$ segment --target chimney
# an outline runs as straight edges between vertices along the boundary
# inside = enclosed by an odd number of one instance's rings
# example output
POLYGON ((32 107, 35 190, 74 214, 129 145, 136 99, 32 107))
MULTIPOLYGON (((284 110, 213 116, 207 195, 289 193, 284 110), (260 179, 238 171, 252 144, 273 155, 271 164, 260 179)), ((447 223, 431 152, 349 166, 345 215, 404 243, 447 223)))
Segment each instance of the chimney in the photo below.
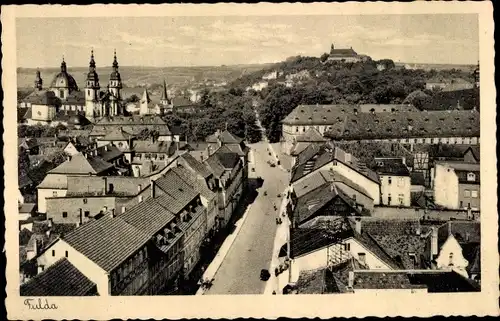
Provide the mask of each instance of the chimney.
POLYGON ((155 198, 155 184, 154 180, 151 180, 150 182, 151 194, 151 198, 155 198))
POLYGON ((354 284, 354 271, 349 271, 348 278, 348 288, 352 289, 354 284))
POLYGON ((361 234, 362 230, 361 220, 360 218, 356 218, 355 221, 355 229, 358 234, 361 234))
POLYGON ((87 153, 83 153, 84 157, 87 158, 87 153))
POLYGON ((83 223, 83 211, 81 207, 79 210, 79 224, 81 225, 79 225, 80 227, 83 223))
POLYGON ((111 218, 115 218, 116 216, 114 207, 112 210, 111 208, 111 218))
POLYGON ((142 189, 142 185, 140 183, 138 186, 138 191, 139 193, 142 189))
POLYGON ((124 213, 126 211, 126 207, 124 206, 122 206, 122 211, 120 212, 124 213))
POLYGON ((421 234, 421 230, 420 223, 417 227, 415 232, 417 236, 420 236, 421 234))
POLYGON ((105 147, 105 151, 108 151, 108 145, 103 146, 105 147))
POLYGON ((432 228, 431 241, 431 255, 433 259, 435 255, 436 257, 438 253, 438 228, 433 226, 432 228))
POLYGON ((401 157, 402 162, 405 166, 406 164, 406 158, 405 157, 401 157))
POLYGON ((46 231, 46 236, 49 237, 50 237, 51 231, 50 229, 46 231))
POLYGON ((103 177, 104 185, 104 195, 107 195, 108 194, 108 190, 107 177, 105 176, 103 177))

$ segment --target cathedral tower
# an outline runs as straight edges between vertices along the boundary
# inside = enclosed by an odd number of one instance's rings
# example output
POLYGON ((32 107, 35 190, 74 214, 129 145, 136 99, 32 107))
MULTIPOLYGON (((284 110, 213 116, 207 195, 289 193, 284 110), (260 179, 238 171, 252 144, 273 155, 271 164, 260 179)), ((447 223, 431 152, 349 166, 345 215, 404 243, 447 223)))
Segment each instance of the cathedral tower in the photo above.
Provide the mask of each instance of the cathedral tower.
POLYGON ((160 104, 165 107, 169 105, 169 101, 168 97, 166 81, 164 80, 162 95, 160 100, 160 104))
POLYGON ((110 102, 110 115, 114 116, 122 114, 120 107, 121 98, 120 91, 122 87, 121 77, 118 68, 119 68, 116 55, 116 49, 114 55, 113 70, 110 76, 109 86, 110 102))
POLYGON ((87 75, 85 90, 85 109, 86 117, 90 119, 94 118, 98 112, 99 88, 100 90, 98 75, 96 71, 96 66, 93 53, 93 49, 91 52, 91 57, 89 65, 89 71, 87 75))
POLYGON ((39 91, 43 89, 43 81, 41 77, 40 71, 37 69, 36 73, 36 77, 34 83, 35 90, 37 90, 39 91))

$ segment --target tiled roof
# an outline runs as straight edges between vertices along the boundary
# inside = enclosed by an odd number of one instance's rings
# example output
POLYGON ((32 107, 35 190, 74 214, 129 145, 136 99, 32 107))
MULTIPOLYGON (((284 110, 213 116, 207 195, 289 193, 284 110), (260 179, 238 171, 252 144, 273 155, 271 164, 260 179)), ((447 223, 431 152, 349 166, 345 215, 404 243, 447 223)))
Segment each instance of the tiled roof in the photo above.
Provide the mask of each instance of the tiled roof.
POLYGON ((191 106, 195 105, 193 102, 186 98, 182 97, 175 97, 171 99, 172 105, 173 103, 174 108, 177 107, 191 106))
POLYGON ((192 187, 196 191, 202 195, 209 200, 213 198, 216 194, 208 188, 207 184, 204 178, 197 176, 188 170, 182 167, 176 167, 171 170, 181 179, 192 187))
POLYGON ((453 168, 456 171, 479 172, 480 170, 480 164, 478 163, 468 163, 457 161, 437 161, 436 164, 441 164, 446 165, 453 168))
POLYGON ((370 218, 362 218, 362 233, 366 233, 375 241, 380 248, 396 262, 406 268, 411 269, 419 268, 421 263, 420 257, 424 254, 426 240, 416 233, 419 228, 422 235, 423 233, 419 220, 382 219, 370 218), (414 253, 417 261, 416 266, 409 254, 414 253))
POLYGON ((376 167, 374 170, 380 175, 406 176, 410 176, 409 170, 401 158, 375 158, 375 162, 377 163, 376 167))
POLYGON ((235 153, 225 145, 223 145, 216 151, 215 152, 211 157, 216 157, 220 164, 221 165, 226 169, 231 169, 235 167, 238 163, 240 159, 239 154, 235 153))
POLYGON ((302 271, 300 271, 298 279, 296 283, 296 287, 299 294, 321 294, 325 293, 325 279, 326 269, 322 268, 321 269, 302 271))
POLYGON ((110 272, 147 243, 150 238, 149 235, 127 223, 118 217, 105 216, 101 218, 82 225, 64 237, 64 241, 95 263, 107 272, 110 272))
MULTIPOLYGON (((320 171, 319 173, 322 175, 325 180, 344 184, 371 199, 372 198, 369 194, 367 190, 361 186, 355 183, 349 179, 344 176, 337 173, 333 171, 320 171)), ((342 190, 342 185, 338 183, 338 185, 342 190)))
POLYGON ((476 243, 480 243, 481 239, 480 222, 474 221, 457 221, 450 221, 444 224, 438 228, 438 245, 439 249, 443 245, 450 235, 453 235, 457 241, 461 244, 476 243))
POLYGON ((243 143, 238 143, 240 144, 225 144, 224 147, 225 145, 228 149, 237 154, 240 156, 244 156, 248 154, 249 150, 250 150, 249 147, 245 146, 242 147, 243 143))
POLYGON ((446 160, 454 160, 458 159, 463 160, 466 153, 470 150, 475 158, 478 162, 480 158, 479 146, 473 146, 465 144, 466 145, 454 145, 441 144, 437 145, 433 145, 429 146, 428 154, 429 152, 429 157, 434 158, 443 158, 446 160))
POLYGON ((47 188, 62 189, 66 189, 67 187, 67 177, 63 175, 52 175, 48 173, 37 187, 38 188, 47 188))
POLYGON ((132 150, 139 153, 162 153, 166 154, 170 156, 175 150, 175 142, 165 141, 161 141, 141 140, 135 140, 132 143, 131 151, 132 150))
POLYGON ((185 153, 180 156, 180 158, 181 158, 194 170, 200 175, 205 178, 210 177, 211 173, 207 168, 205 165, 198 161, 189 153, 185 153))
POLYGON ((425 178, 422 172, 415 172, 415 171, 410 173, 411 183, 411 185, 419 185, 424 186, 425 184, 425 178))
POLYGON ((238 144, 242 142, 243 140, 242 138, 238 137, 227 130, 222 131, 214 133, 206 138, 206 142, 213 143, 217 143, 220 139, 223 144, 238 144))
POLYGON ((425 99, 421 108, 425 110, 452 110, 458 107, 465 110, 469 110, 475 108, 479 110, 480 106, 480 92, 479 88, 474 88, 470 89, 466 89, 450 91, 445 91, 437 93, 427 99, 425 99))
MULTIPOLYGON (((151 198, 149 198, 144 201, 128 209, 123 214, 119 214, 119 218, 143 232, 150 237, 154 236, 159 231, 172 221, 175 217, 175 215, 167 209, 159 204, 158 200, 151 198)), ((166 196, 160 196, 160 200, 166 196)))
POLYGON ((22 188, 34 183, 28 175, 21 175, 23 176, 18 176, 18 187, 21 188, 22 188))
POLYGON ((154 115, 134 115, 130 116, 124 116, 104 117, 97 121, 96 124, 101 126, 110 125, 163 125, 167 126, 167 124, 160 116, 154 115))
POLYGON ((98 140, 107 141, 127 141, 130 139, 134 138, 134 135, 128 133, 124 131, 122 127, 117 127, 113 128, 113 126, 108 133, 103 137, 98 140))
POLYGON ((47 269, 30 280, 26 283, 21 285, 20 292, 20 296, 82 296, 97 295, 97 285, 91 281, 75 267, 65 258, 62 258, 47 269))
POLYGON ((71 156, 71 158, 49 172, 49 174, 83 174, 88 175, 89 173, 94 174, 99 174, 113 167, 113 165, 105 161, 98 157, 85 157, 82 153, 78 153, 78 154, 71 156))
POLYGON ((410 283, 407 272, 386 272, 370 271, 367 270, 363 271, 355 271, 354 276, 353 288, 355 289, 409 289, 416 287, 410 283))
MULTIPOLYGON (((17 122, 19 123, 23 122, 26 118, 25 115, 26 115, 29 108, 25 107, 18 107, 17 110, 17 122)), ((30 111, 30 115, 31 117, 31 113, 30 111)))
POLYGON ((31 237, 33 234, 31 231, 25 228, 21 228, 23 229, 19 232, 19 245, 22 246, 26 246, 31 238, 31 237))
MULTIPOLYGON (((293 220, 299 225, 313 218, 317 212, 321 211, 324 207, 338 197, 342 199, 347 207, 348 205, 354 214, 361 214, 359 210, 356 207, 356 202, 351 199, 334 183, 327 182, 321 186, 298 198, 293 214, 293 220)), ((331 213, 331 215, 335 215, 335 213, 331 213)))
POLYGON ((330 52, 330 57, 355 57, 359 55, 351 48, 349 49, 332 49, 330 52))
POLYGON ((155 181, 155 185, 180 203, 182 207, 180 208, 175 207, 170 210, 175 213, 179 212, 182 208, 194 199, 198 194, 194 189, 181 179, 174 172, 170 170, 161 177, 155 181))
POLYGON ((333 125, 338 123, 342 125, 341 128, 346 123, 348 127, 352 126, 353 122, 345 122, 352 116, 362 114, 366 116, 375 116, 371 114, 386 113, 394 114, 411 111, 415 112, 419 110, 411 105, 381 105, 368 104, 364 105, 298 105, 281 123, 292 125, 333 125))
POLYGON ((66 101, 62 104, 75 105, 85 105, 85 93, 82 91, 73 91, 66 97, 66 101))
POLYGON ((54 93, 53 91, 47 90, 36 90, 23 99, 24 102, 27 102, 32 104, 43 105, 49 105, 54 106, 59 105, 60 101, 54 93))
POLYGON ((298 198, 321 186, 328 182, 327 181, 324 176, 323 176, 321 171, 318 171, 304 178, 304 179, 297 183, 293 184, 294 193, 298 198))
POLYGON ((428 293, 464 292, 477 292, 481 290, 480 285, 474 281, 463 276, 453 271, 452 272, 434 270, 430 271, 423 271, 420 273, 407 273, 411 283, 417 285, 426 285, 428 293))
POLYGON ((19 147, 21 147, 25 149, 30 149, 38 146, 38 142, 36 138, 31 138, 31 137, 29 138, 23 138, 19 140, 19 147))
POLYGON ((344 130, 337 128, 324 133, 325 137, 338 140, 379 139, 395 139, 408 138, 431 137, 478 137, 480 133, 479 118, 479 112, 475 111, 450 110, 444 111, 406 112, 366 114, 360 113, 346 117, 345 121, 346 123, 344 130))
POLYGON ((311 127, 304 133, 298 137, 297 137, 296 141, 299 142, 326 142, 327 140, 313 127, 311 127))
MULTIPOLYGON (((123 152, 115 146, 111 144, 107 144, 109 145, 100 146, 95 149, 97 152, 97 156, 107 162, 110 162, 122 156, 123 156, 123 152)), ((90 153, 94 150, 90 150, 89 153, 90 153)))

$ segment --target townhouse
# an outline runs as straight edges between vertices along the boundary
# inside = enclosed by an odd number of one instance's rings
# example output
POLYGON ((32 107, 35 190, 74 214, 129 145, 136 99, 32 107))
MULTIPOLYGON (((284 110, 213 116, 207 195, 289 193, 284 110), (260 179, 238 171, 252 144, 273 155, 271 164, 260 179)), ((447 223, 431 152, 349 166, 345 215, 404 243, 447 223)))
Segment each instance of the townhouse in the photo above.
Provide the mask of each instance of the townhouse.
POLYGON ((405 158, 375 157, 376 166, 375 170, 379 176, 381 184, 381 204, 391 206, 409 207, 411 204, 411 183, 410 172, 406 165, 405 158))

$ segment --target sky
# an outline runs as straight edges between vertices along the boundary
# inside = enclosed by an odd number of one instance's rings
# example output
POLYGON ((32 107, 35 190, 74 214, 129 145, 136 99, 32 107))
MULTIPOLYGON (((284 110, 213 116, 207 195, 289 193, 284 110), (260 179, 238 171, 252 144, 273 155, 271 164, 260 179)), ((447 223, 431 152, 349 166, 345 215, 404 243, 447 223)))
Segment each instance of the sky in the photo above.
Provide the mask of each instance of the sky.
POLYGON ((116 49, 120 65, 161 67, 176 66, 206 66, 278 62, 295 55, 318 56, 329 50, 332 43, 338 48, 352 48, 360 54, 366 54, 375 59, 392 59, 397 62, 451 64, 476 64, 479 56, 478 16, 474 14, 463 15, 455 14, 416 14, 412 15, 368 15, 262 16, 156 17, 56 18, 18 18, 16 22, 17 56, 17 66, 28 68, 59 67, 63 55, 69 67, 88 66, 90 50, 94 49, 95 59, 98 66, 110 66, 113 59, 113 50, 116 49))

